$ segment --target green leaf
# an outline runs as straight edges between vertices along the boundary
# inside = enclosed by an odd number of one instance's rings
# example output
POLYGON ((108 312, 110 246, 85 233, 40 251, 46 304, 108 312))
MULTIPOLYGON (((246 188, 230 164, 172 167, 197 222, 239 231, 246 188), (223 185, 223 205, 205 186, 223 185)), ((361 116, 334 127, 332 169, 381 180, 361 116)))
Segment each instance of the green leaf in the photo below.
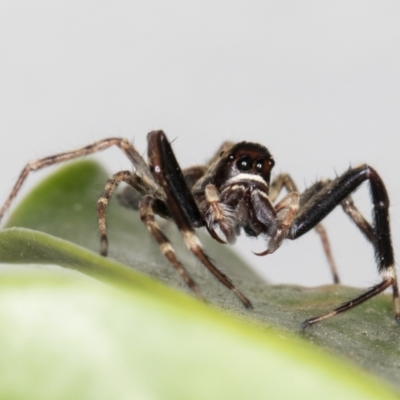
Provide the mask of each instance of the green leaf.
POLYGON ((34 189, 13 213, 6 225, 30 228, 10 228, 0 232, 0 263, 54 264, 83 273, 97 279, 82 279, 80 274, 68 274, 46 268, 40 272, 15 266, 3 272, 0 284, 0 379, 0 398, 58 399, 67 398, 213 399, 232 398, 347 398, 399 398, 397 394, 377 379, 356 369, 352 364, 357 363, 398 386, 400 352, 398 342, 399 330, 392 319, 390 297, 383 295, 350 312, 319 325, 301 334, 298 326, 304 318, 317 314, 354 295, 354 289, 330 286, 313 290, 287 286, 268 286, 226 247, 202 237, 208 251, 239 288, 251 298, 255 307, 253 311, 244 310, 235 297, 213 279, 184 247, 173 225, 160 222, 177 249, 177 253, 211 303, 225 310, 221 311, 183 293, 187 289, 178 275, 161 254, 135 212, 114 204, 110 205, 108 216, 111 259, 97 255, 98 243, 95 205, 107 176, 101 168, 90 162, 69 164, 34 189), (340 354, 352 362, 343 362, 316 348, 306 341, 317 343, 340 354), (161 280, 180 290, 163 285, 161 280), (278 333, 272 324, 283 329, 278 333), (292 331, 302 337, 293 338, 292 331))

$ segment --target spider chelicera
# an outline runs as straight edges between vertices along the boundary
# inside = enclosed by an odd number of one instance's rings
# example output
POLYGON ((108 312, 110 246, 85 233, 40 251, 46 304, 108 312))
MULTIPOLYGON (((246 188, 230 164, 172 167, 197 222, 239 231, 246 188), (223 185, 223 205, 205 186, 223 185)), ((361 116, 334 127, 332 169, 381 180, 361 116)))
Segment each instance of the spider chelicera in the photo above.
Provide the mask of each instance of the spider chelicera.
POLYGON ((378 270, 383 280, 358 296, 325 314, 303 321, 302 327, 306 327, 350 309, 377 295, 392 286, 395 318, 400 324, 400 305, 389 219, 389 199, 383 181, 375 170, 366 164, 350 169, 335 179, 319 181, 300 194, 289 175, 280 173, 271 183, 271 172, 275 162, 267 148, 259 144, 244 141, 235 144, 230 142, 225 142, 207 165, 196 166, 181 170, 169 142, 163 131, 153 131, 148 134, 148 165, 128 140, 120 138, 108 138, 82 148, 40 159, 26 165, 0 212, 0 220, 9 207, 30 172, 52 165, 102 151, 112 146, 118 146, 133 165, 136 171, 120 171, 109 179, 97 204, 98 220, 102 255, 107 255, 108 245, 106 230, 106 209, 110 198, 119 184, 124 182, 135 189, 141 196, 138 206, 141 219, 157 242, 163 254, 177 270, 191 290, 201 297, 198 287, 185 268, 179 261, 168 239, 158 226, 155 215, 174 221, 179 229, 188 248, 217 279, 237 296, 246 308, 252 308, 250 300, 238 290, 227 276, 218 269, 204 251, 194 229, 205 227, 214 239, 222 243, 233 243, 242 229, 249 236, 262 236, 267 240, 266 250, 258 255, 267 255, 277 250, 284 239, 296 239, 315 227, 320 236, 336 283, 338 279, 325 231, 320 222, 339 204, 374 248, 378 270), (373 225, 363 217, 354 204, 350 196, 365 180, 369 181, 373 210, 373 225), (288 193, 278 202, 278 196, 284 187, 288 193))

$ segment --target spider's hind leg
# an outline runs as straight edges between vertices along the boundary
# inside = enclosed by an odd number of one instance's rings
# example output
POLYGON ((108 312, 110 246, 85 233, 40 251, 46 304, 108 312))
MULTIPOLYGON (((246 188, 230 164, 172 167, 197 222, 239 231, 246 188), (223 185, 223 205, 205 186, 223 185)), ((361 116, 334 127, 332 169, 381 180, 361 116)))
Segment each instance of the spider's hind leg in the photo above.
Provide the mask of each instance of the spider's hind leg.
POLYGON ((114 192, 120 184, 122 182, 128 184, 127 188, 131 189, 137 193, 141 193, 141 197, 150 190, 142 179, 132 171, 124 170, 126 171, 121 171, 114 174, 107 181, 103 191, 97 203, 98 226, 100 238, 100 254, 107 257, 108 249, 108 240, 106 230, 107 230, 106 219, 106 210, 110 199, 114 192))
POLYGON ((101 254, 106 256, 108 251, 108 241, 106 231, 106 210, 110 198, 121 182, 124 182, 130 186, 127 187, 142 195, 138 207, 142 221, 158 243, 161 251, 165 256, 177 270, 191 290, 198 296, 203 299, 198 287, 185 268, 178 260, 175 255, 175 252, 170 242, 159 227, 155 219, 155 213, 165 218, 169 219, 171 216, 165 203, 157 197, 146 194, 150 189, 142 179, 141 177, 130 171, 120 171, 112 176, 106 183, 105 187, 97 203, 98 220, 101 246, 101 254))
POLYGON ((0 210, 0 220, 1 220, 20 190, 23 184, 31 172, 40 170, 46 167, 58 164, 103 151, 113 146, 118 147, 125 155, 142 175, 142 179, 148 186, 156 188, 156 185, 149 170, 147 165, 135 148, 127 139, 113 137, 98 141, 90 145, 74 150, 45 157, 29 163, 22 170, 11 192, 0 210))
POLYGON ((334 209, 337 205, 342 204, 345 210, 364 234, 371 242, 374 247, 378 269, 383 281, 362 294, 327 313, 304 321, 303 327, 306 327, 352 308, 379 294, 387 288, 392 286, 395 318, 400 324, 400 300, 394 260, 394 254, 392 245, 389 215, 389 198, 384 183, 376 171, 368 165, 363 165, 350 169, 342 175, 328 183, 305 203, 294 219, 288 238, 296 239, 314 227, 334 209), (349 197, 365 180, 369 182, 373 208, 373 222, 372 226, 364 219, 352 203, 349 197))

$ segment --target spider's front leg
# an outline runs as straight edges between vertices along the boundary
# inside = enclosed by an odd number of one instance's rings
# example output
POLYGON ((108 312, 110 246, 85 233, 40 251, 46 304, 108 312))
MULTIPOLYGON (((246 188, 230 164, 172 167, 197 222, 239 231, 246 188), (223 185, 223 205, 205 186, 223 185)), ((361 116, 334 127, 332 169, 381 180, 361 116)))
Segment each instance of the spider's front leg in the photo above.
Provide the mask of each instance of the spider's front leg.
POLYGON ((234 285, 229 278, 216 267, 203 250, 200 242, 193 228, 204 227, 204 221, 192 194, 185 181, 184 176, 180 167, 176 160, 170 144, 163 131, 154 131, 149 133, 148 138, 148 155, 151 173, 153 174, 154 178, 164 191, 165 195, 165 202, 176 224, 179 229, 188 248, 217 279, 234 293, 247 308, 252 307, 251 303, 234 285))
POLYGON ((395 318, 400 324, 400 301, 394 259, 394 254, 391 239, 391 234, 389 216, 389 199, 384 183, 376 171, 368 165, 363 165, 349 170, 334 180, 326 184, 302 206, 294 219, 288 235, 288 239, 296 239, 312 229, 340 203, 360 229, 373 245, 378 265, 378 270, 382 278, 382 282, 374 286, 364 293, 327 313, 304 321, 302 326, 306 327, 350 309, 379 294, 387 288, 392 287, 394 306, 395 318), (373 226, 371 227, 359 213, 353 205, 349 197, 365 180, 369 181, 373 207, 373 226))

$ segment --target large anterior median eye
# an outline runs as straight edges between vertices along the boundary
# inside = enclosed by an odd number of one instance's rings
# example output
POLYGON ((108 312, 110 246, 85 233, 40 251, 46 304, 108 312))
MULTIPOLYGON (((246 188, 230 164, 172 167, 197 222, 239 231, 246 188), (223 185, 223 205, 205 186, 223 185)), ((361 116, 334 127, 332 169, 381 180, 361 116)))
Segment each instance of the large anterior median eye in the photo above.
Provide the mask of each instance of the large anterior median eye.
POLYGON ((247 156, 242 156, 237 162, 237 168, 241 171, 247 171, 251 169, 252 167, 252 161, 251 157, 247 156))

